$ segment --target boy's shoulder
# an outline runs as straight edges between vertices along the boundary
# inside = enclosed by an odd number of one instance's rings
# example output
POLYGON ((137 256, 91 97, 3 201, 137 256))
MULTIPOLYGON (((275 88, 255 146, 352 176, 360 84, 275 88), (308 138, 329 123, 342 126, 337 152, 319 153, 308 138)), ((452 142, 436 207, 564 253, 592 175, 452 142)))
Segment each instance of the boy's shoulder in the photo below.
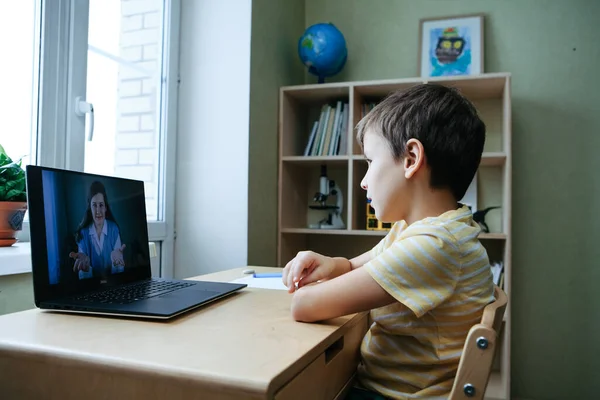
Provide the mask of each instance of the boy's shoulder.
POLYGON ((471 210, 465 204, 454 210, 450 210, 438 216, 428 217, 414 223, 409 226, 403 221, 395 222, 388 234, 373 250, 377 255, 391 246, 396 242, 418 237, 423 238, 429 242, 433 247, 449 247, 453 249, 458 250, 465 245, 469 245, 472 240, 476 240, 481 230, 478 224, 474 222, 471 210))
POLYGON ((426 218, 408 226, 401 222, 394 226, 388 235, 373 250, 372 259, 363 266, 366 270, 387 292, 414 312, 418 318, 439 306, 453 295, 458 285, 466 282, 463 273, 472 274, 474 278, 479 277, 479 272, 489 272, 486 253, 477 238, 480 231, 479 226, 474 222, 469 207, 463 206, 438 216, 426 218))
POLYGON ((406 230, 412 234, 420 233, 423 234, 437 234, 445 237, 448 241, 453 243, 458 246, 470 240, 477 238, 481 230, 478 224, 474 222, 472 212, 469 207, 462 204, 459 208, 448 211, 438 216, 426 218, 414 224, 406 230), (410 228, 414 229, 412 233, 410 228))

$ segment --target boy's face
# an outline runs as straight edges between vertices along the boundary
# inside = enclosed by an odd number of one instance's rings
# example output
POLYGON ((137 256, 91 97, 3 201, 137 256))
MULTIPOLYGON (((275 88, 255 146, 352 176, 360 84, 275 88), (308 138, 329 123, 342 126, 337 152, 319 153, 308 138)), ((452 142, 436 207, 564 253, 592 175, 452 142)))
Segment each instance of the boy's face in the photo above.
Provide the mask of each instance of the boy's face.
POLYGON ((387 140, 379 134, 368 129, 364 137, 364 154, 368 164, 368 169, 361 183, 361 187, 367 191, 367 196, 371 201, 371 205, 374 209, 377 219, 383 222, 395 222, 406 218, 408 191, 405 166, 402 160, 395 160, 387 140))

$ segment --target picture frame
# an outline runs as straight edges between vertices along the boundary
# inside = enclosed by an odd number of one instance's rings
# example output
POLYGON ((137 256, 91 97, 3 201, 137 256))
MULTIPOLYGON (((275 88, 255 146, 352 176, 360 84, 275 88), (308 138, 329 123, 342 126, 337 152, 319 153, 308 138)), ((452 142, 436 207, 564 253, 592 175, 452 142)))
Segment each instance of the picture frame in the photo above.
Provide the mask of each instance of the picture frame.
POLYGON ((421 77, 478 75, 484 73, 484 14, 470 14, 446 17, 428 18, 419 19, 419 45, 418 70, 421 77))

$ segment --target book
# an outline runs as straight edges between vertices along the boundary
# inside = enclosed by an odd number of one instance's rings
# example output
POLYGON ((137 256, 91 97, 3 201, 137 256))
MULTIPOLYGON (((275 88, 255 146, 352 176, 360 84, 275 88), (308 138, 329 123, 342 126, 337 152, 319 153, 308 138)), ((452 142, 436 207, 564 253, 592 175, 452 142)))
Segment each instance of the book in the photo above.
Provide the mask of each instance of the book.
POLYGON ((311 151, 314 144, 319 125, 319 121, 315 121, 312 128, 310 138, 309 136, 309 141, 306 146, 304 152, 304 156, 307 156, 311 154, 311 151))
POLYGON ((349 115, 349 104, 340 100, 333 106, 327 103, 322 105, 318 120, 313 121, 311 130, 308 136, 308 140, 305 146, 303 156, 326 156, 345 155, 347 151, 347 142, 349 115))

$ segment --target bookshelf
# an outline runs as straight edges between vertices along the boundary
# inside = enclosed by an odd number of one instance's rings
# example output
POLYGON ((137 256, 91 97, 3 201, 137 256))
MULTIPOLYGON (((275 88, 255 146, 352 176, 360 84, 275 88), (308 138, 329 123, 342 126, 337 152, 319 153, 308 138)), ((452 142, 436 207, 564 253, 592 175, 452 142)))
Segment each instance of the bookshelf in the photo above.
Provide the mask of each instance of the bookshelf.
MULTIPOLYGON (((354 257, 374 247, 388 231, 368 230, 366 220, 367 208, 365 193, 359 184, 366 171, 367 166, 355 137, 354 127, 371 104, 375 104, 392 91, 405 89, 422 82, 434 82, 457 88, 475 104, 487 128, 486 144, 474 187, 478 210, 493 206, 502 207, 491 211, 484 217, 490 233, 482 232, 479 238, 488 251, 490 262, 502 262, 504 270, 503 288, 510 297, 511 245, 511 112, 510 73, 491 73, 474 76, 364 81, 288 86, 280 88, 279 121, 277 264, 282 267, 300 251, 309 249, 330 256, 354 257), (334 109, 340 104, 348 104, 347 123, 339 125, 346 140, 339 140, 338 148, 313 155, 304 155, 316 122, 321 119, 326 104, 334 109), (310 209, 315 203, 313 198, 319 187, 322 166, 326 166, 328 178, 335 181, 343 195, 342 219, 345 225, 344 229, 314 229, 308 227, 327 217, 327 211, 310 209)), ((497 400, 510 398, 510 314, 511 305, 509 301, 485 398, 497 400)), ((331 196, 326 203, 336 204, 337 197, 331 196)))

